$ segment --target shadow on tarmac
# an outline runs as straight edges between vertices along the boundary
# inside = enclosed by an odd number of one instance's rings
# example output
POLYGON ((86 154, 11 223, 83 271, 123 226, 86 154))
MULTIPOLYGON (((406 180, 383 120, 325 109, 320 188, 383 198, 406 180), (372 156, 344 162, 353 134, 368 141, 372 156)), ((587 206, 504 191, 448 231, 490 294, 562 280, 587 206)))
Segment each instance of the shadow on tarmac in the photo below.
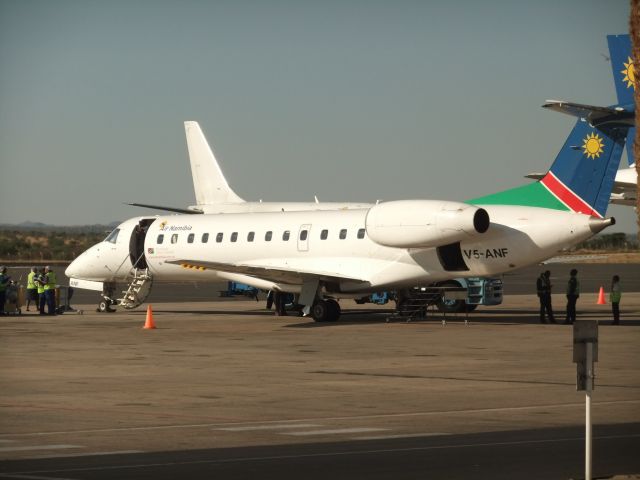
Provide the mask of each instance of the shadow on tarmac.
MULTIPOLYGON (((151 478, 158 480, 180 478, 277 478, 281 480, 305 478, 311 480, 367 478, 372 479, 448 479, 489 478, 496 480, 555 478, 582 478, 584 470, 584 426, 455 435, 428 433, 402 437, 346 441, 139 453, 21 460, 0 462, 0 476, 11 478, 65 478, 84 479, 129 478, 151 478)), ((640 424, 594 425, 593 475, 599 478, 619 474, 630 474, 640 472, 640 457, 637 453, 640 424)))

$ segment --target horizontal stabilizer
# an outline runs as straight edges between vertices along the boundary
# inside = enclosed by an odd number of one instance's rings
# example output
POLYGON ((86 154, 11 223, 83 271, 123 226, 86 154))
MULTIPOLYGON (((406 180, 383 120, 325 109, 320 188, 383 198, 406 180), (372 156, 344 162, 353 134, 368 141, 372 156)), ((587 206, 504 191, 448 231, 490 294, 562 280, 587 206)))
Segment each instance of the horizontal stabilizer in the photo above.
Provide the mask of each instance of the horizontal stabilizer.
POLYGON ((604 107, 581 104, 556 100, 547 100, 542 107, 572 116, 585 119, 594 127, 601 127, 607 125, 613 126, 634 125, 635 112, 626 110, 621 107, 604 107))
POLYGON ((140 207, 153 209, 157 210, 173 212, 185 214, 201 214, 205 213, 201 210, 179 208, 145 204, 133 203, 124 203, 127 205, 140 207))

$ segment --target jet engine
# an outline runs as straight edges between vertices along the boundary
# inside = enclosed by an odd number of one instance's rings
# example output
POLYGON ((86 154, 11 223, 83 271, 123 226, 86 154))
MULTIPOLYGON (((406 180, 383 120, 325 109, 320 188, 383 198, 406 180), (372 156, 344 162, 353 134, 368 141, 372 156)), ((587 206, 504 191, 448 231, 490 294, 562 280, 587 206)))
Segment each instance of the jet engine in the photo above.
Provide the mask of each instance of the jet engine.
POLYGON ((435 247, 448 244, 469 238, 487 231, 490 224, 489 216, 486 210, 467 204, 456 202, 425 200, 406 200, 385 202, 374 206, 367 213, 365 224, 367 234, 371 240, 381 245, 402 248, 420 248, 435 247))

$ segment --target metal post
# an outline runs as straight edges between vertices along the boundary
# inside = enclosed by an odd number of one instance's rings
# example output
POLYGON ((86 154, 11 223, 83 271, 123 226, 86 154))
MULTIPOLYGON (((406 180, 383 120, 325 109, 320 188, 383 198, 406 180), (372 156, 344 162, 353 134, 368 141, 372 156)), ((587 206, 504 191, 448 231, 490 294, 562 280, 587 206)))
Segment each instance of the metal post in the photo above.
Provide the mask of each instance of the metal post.
POLYGON ((587 375, 586 382, 586 405, 585 412, 586 416, 585 420, 585 480, 591 480, 592 476, 592 438, 591 397, 593 385, 593 343, 589 341, 586 345, 586 371, 587 375))

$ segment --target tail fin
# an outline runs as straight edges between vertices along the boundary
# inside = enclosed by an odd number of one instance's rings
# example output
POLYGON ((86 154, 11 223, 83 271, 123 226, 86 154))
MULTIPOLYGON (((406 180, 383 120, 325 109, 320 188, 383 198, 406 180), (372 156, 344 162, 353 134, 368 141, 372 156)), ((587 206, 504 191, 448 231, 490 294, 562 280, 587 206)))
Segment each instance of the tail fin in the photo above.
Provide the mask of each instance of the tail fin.
POLYGON ((197 205, 206 205, 220 203, 241 203, 245 201, 230 188, 198 123, 194 121, 186 121, 184 123, 193 181, 196 200, 197 205))
POLYGON ((619 105, 623 105, 634 104, 634 91, 636 83, 636 74, 632 54, 630 36, 626 34, 624 35, 608 35, 607 38, 609 49, 613 76, 619 105))
POLYGON ((580 117, 547 174, 538 182, 468 201, 475 205, 514 205, 531 206, 577 212, 602 218, 606 212, 629 126, 620 122, 607 122, 595 128, 580 117))
MULTIPOLYGON (((634 93, 637 83, 635 64, 632 55, 631 40, 628 34, 622 35, 609 35, 607 36, 613 76, 615 86, 618 100, 618 104, 630 110, 634 110, 635 105, 634 100, 634 93)), ((628 162, 631 166, 634 162, 633 148, 635 137, 635 127, 629 130, 626 145, 628 162)))

